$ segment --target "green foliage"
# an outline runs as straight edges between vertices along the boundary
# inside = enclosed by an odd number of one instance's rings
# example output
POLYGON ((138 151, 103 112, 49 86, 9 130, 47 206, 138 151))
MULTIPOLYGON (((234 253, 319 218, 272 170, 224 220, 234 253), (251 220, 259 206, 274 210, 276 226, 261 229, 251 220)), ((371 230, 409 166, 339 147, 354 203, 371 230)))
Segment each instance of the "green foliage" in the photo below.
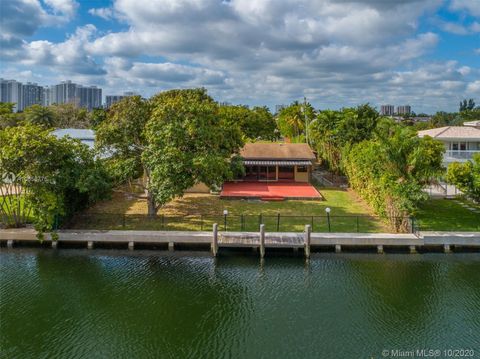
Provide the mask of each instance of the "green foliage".
POLYGON ((278 115, 277 120, 277 125, 282 135, 289 138, 294 142, 299 142, 300 138, 305 138, 306 122, 311 123, 315 118, 315 111, 309 102, 305 105, 295 101, 289 106, 282 109, 278 115))
POLYGON ((152 116, 146 127, 147 146, 142 158, 149 172, 149 180, 148 189, 155 199, 158 208, 175 197, 183 195, 184 191, 200 181, 211 187, 221 185, 224 180, 233 177, 230 161, 232 154, 237 152, 242 144, 241 133, 238 126, 232 126, 230 122, 222 119, 219 115, 218 105, 209 97, 204 89, 194 89, 190 90, 174 90, 161 93, 155 96, 152 102, 152 116))
POLYGON ((351 146, 371 137, 376 126, 379 120, 379 116, 376 110, 367 104, 354 108, 346 108, 339 111, 328 110, 319 112, 318 116, 310 125, 309 131, 312 144, 317 151, 318 155, 331 170, 337 173, 342 172, 343 165, 342 160, 342 153, 346 151, 351 146))
POLYGON ((89 114, 89 120, 90 126, 94 129, 95 129, 103 122, 107 119, 107 112, 105 109, 101 108, 94 108, 89 114))
POLYGON ((460 163, 456 162, 452 163, 448 166, 447 174, 446 178, 448 182, 455 185, 461 191, 471 198, 476 201, 480 201, 480 154, 475 154, 472 161, 468 161, 464 163, 460 163))
POLYGON ((0 102, 0 129, 16 126, 23 120, 23 114, 21 113, 13 113, 13 109, 15 105, 14 103, 8 103, 0 102))
POLYGON ((465 99, 459 103, 459 112, 468 111, 473 110, 475 107, 475 103, 474 99, 469 99, 467 102, 467 99, 465 99))
POLYGON ((229 126, 238 126, 246 139, 253 140, 275 140, 277 136, 276 129, 276 123, 273 116, 267 107, 255 107, 251 110, 246 106, 237 106, 228 105, 224 106, 220 106, 219 109, 218 114, 221 119, 228 122, 229 126))
POLYGON ((375 210, 379 215, 388 219, 393 229, 397 231, 408 231, 408 222, 405 217, 412 215, 426 196, 422 189, 432 178, 440 176, 443 172, 442 163, 444 148, 441 143, 430 138, 419 138, 412 129, 400 126, 387 121, 380 121, 375 137, 359 143, 351 147, 346 154, 344 165, 351 187, 357 191, 375 210))
POLYGON ((49 107, 55 115, 55 121, 53 127, 60 128, 90 128, 89 118, 87 110, 83 108, 80 108, 73 104, 69 103, 67 104, 56 104, 49 107))
POLYGON ((56 122, 56 116, 54 112, 53 112, 51 108, 35 104, 29 107, 24 111, 25 115, 25 121, 31 124, 41 126, 47 128, 51 128, 55 126, 56 122))
POLYGON ((123 99, 112 106, 106 114, 106 118, 98 125, 96 132, 96 147, 101 152, 112 154, 106 161, 107 165, 111 172, 117 183, 122 183, 134 180, 141 176, 144 171, 143 161, 141 157, 146 145, 146 139, 144 133, 145 127, 150 117, 151 112, 149 103, 138 96, 131 96, 123 99))
POLYGON ((31 213, 35 220, 34 225, 39 232, 53 230, 57 216, 69 217, 77 210, 83 208, 108 195, 111 186, 106 172, 101 162, 95 160, 93 151, 78 141, 67 138, 59 139, 50 133, 47 129, 27 123, 22 126, 8 128, 0 131, 0 186, 2 190, 1 204, 0 208, 3 220, 7 224, 15 226, 22 226, 31 213))

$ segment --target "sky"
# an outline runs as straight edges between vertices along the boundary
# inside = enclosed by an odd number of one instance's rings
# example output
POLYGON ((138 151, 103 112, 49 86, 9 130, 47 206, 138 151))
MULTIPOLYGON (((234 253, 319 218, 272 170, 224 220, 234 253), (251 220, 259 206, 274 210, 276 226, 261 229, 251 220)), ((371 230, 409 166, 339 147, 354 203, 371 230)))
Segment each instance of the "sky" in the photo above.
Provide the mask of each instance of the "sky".
POLYGON ((276 106, 305 98, 319 109, 334 109, 368 103, 378 107, 382 104, 404 105, 409 103, 415 112, 457 111, 460 99, 473 97, 480 104, 480 0, 105 0, 1 0, 0 5, 0 77, 51 85, 69 79, 80 84, 101 86, 105 95, 121 94, 126 91, 134 91, 148 97, 162 90, 177 88, 205 87, 217 101, 238 104, 276 106))

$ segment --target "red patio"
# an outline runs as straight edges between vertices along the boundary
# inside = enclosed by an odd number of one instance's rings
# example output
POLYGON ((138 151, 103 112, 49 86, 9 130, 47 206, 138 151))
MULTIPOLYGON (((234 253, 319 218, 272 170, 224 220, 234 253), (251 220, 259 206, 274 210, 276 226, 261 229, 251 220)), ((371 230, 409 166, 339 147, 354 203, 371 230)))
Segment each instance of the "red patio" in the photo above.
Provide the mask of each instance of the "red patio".
POLYGON ((314 187, 308 183, 290 182, 225 182, 220 194, 220 198, 233 199, 257 199, 274 201, 275 200, 293 199, 322 200, 322 197, 315 187, 314 187))

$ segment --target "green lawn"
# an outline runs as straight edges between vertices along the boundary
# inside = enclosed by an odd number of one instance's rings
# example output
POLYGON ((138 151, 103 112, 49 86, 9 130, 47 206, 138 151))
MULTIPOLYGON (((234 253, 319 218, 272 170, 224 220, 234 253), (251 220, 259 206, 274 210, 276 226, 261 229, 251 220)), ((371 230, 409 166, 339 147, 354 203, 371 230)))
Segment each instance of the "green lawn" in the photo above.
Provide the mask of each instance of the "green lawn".
POLYGON ((480 206, 475 205, 471 202, 465 200, 437 199, 431 199, 423 204, 416 216, 421 231, 432 231, 436 230, 441 231, 480 231, 480 212, 476 213, 461 206, 458 202, 462 202, 466 204, 470 207, 480 209, 480 206))
POLYGON ((388 231, 384 222, 374 216, 370 209, 353 192, 348 190, 319 188, 326 201, 310 201, 290 200, 279 202, 270 202, 239 200, 224 200, 215 195, 197 194, 187 194, 182 198, 176 199, 163 208, 156 219, 150 219, 146 217, 147 209, 145 200, 128 198, 120 193, 116 193, 111 200, 99 203, 83 214, 76 217, 72 223, 72 227, 77 228, 115 229, 188 230, 211 230, 213 223, 218 223, 222 231, 224 227, 223 211, 228 209, 227 224, 227 230, 258 231, 259 224, 264 223, 267 231, 303 231, 305 224, 310 224, 315 232, 328 232, 329 228, 325 208, 331 208, 330 227, 331 232, 375 232, 388 231))

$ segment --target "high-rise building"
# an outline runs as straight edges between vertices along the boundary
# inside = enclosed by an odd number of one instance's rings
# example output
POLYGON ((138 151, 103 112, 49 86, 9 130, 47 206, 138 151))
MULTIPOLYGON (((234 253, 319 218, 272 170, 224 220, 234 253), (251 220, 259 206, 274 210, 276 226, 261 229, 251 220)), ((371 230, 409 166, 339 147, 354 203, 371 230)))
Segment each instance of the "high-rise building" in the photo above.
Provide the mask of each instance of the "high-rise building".
POLYGON ((13 111, 15 112, 22 111, 24 107, 23 102, 22 83, 18 82, 14 80, 8 80, 0 79, 0 98, 1 102, 9 102, 14 103, 13 111))
POLYGON ((84 86, 73 83, 70 81, 64 81, 59 84, 51 86, 49 90, 49 104, 74 104, 75 106, 85 108, 90 111, 91 109, 102 107, 102 89, 95 86, 84 86))
POLYGON ((37 84, 28 82, 22 85, 23 108, 18 110, 23 110, 30 106, 37 104, 40 105, 44 104, 45 89, 37 84))
POLYGON ((380 114, 384 116, 393 116, 395 111, 395 109, 393 105, 382 105, 381 107, 380 114))
POLYGON ((107 95, 106 98, 105 104, 105 108, 109 108, 114 104, 120 101, 124 98, 126 97, 138 95, 134 92, 124 92, 124 94, 122 95, 107 95))
POLYGON ((14 80, 8 80, 0 79, 0 102, 11 102, 15 104, 14 108, 14 112, 22 111, 29 106, 36 104, 47 106, 53 104, 62 104, 69 103, 91 110, 102 106, 102 89, 95 86, 86 87, 67 81, 48 87, 42 87, 35 83, 28 82, 23 84, 14 80))
POLYGON ((407 115, 411 114, 411 106, 409 105, 405 105, 403 106, 398 106, 397 109, 397 114, 400 115, 407 115))

